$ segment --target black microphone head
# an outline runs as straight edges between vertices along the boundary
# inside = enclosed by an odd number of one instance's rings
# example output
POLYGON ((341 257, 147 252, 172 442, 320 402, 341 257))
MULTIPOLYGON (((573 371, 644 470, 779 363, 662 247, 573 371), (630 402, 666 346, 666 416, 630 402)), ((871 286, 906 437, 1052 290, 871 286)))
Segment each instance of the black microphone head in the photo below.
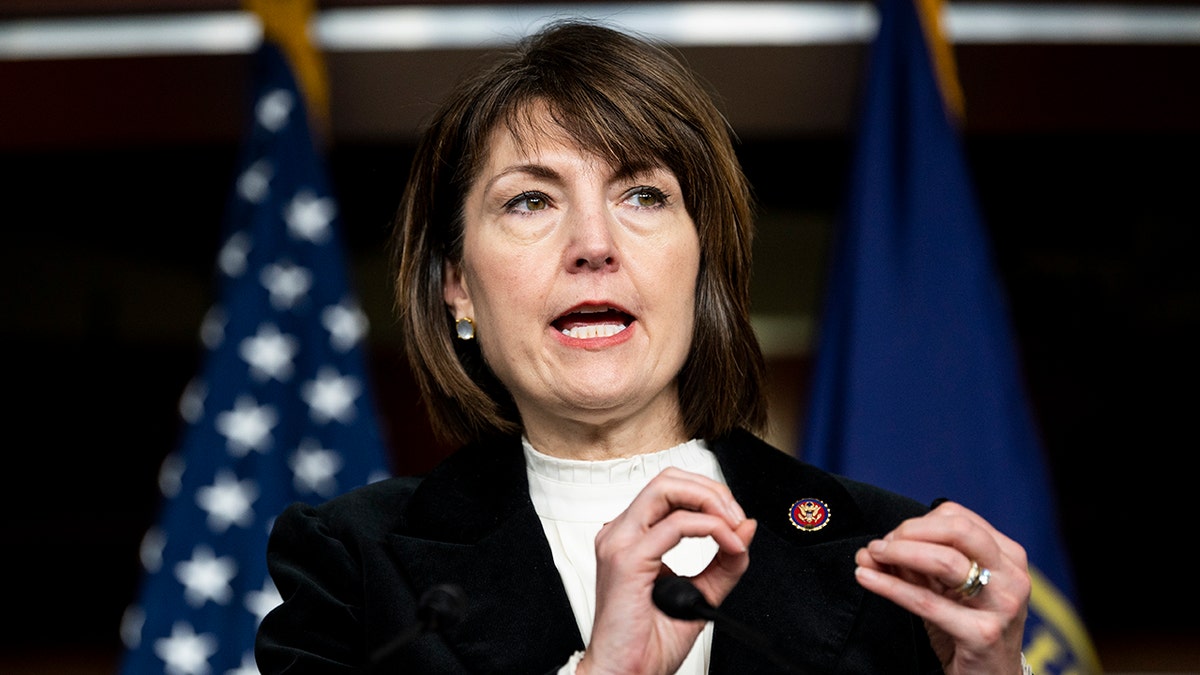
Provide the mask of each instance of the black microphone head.
POLYGON ((442 584, 430 588, 422 594, 417 610, 417 618, 428 630, 436 632, 451 628, 461 620, 465 612, 466 606, 466 597, 464 592, 459 586, 452 584, 442 584))
POLYGON ((662 612, 675 619, 688 620, 696 620, 712 618, 716 611, 692 583, 683 577, 666 575, 656 579, 652 592, 652 601, 662 612))

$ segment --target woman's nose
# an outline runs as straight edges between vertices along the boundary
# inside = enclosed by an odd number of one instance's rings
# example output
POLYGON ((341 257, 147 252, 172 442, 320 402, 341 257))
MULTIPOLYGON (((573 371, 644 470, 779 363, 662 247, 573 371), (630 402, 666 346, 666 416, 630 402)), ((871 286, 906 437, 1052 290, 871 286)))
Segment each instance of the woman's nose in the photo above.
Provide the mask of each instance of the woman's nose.
POLYGON ((569 271, 576 272, 603 270, 615 271, 619 266, 615 240, 613 236, 614 221, 605 208, 590 208, 584 211, 578 211, 571 216, 571 242, 567 251, 569 271))

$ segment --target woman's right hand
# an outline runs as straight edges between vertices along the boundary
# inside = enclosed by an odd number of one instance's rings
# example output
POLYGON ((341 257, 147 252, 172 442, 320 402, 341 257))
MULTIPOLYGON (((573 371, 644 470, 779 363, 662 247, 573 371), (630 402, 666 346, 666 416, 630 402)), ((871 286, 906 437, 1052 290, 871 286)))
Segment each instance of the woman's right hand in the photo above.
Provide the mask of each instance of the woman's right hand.
POLYGON ((617 674, 673 674, 683 662, 703 627, 704 621, 683 621, 669 618, 654 606, 651 597, 654 582, 665 570, 661 557, 686 537, 712 537, 719 549, 711 563, 691 580, 711 604, 718 607, 739 580, 749 564, 748 547, 756 529, 756 521, 748 519, 726 486, 709 478, 670 467, 650 481, 624 512, 603 527, 596 538, 597 576, 597 599, 595 619, 590 643, 575 672, 580 675, 617 674))

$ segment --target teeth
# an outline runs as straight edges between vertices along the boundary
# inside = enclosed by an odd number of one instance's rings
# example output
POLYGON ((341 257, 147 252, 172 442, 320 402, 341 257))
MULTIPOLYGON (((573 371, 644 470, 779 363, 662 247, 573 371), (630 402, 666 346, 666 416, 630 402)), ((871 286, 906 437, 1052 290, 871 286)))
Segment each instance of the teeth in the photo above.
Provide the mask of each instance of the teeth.
POLYGON ((602 325, 582 326, 562 330, 562 333, 567 336, 578 339, 592 339, 612 336, 624 330, 627 326, 619 324, 600 324, 602 325))

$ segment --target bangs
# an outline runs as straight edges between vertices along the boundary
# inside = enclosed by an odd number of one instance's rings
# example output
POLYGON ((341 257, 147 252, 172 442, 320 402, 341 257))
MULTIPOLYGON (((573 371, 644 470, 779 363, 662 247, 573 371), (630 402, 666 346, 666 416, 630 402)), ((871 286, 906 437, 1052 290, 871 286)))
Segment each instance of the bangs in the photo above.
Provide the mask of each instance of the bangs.
POLYGON ((569 143, 581 151, 601 158, 624 173, 631 174, 655 168, 665 167, 678 174, 678 139, 662 134, 663 126, 645 118, 644 110, 624 108, 589 87, 580 87, 577 92, 551 97, 540 94, 529 98, 517 105, 509 107, 500 122, 519 148, 535 149, 541 139, 549 137, 569 143), (547 129, 543 112, 553 121, 554 127, 547 129))

